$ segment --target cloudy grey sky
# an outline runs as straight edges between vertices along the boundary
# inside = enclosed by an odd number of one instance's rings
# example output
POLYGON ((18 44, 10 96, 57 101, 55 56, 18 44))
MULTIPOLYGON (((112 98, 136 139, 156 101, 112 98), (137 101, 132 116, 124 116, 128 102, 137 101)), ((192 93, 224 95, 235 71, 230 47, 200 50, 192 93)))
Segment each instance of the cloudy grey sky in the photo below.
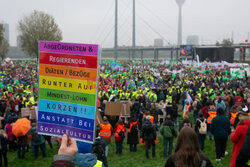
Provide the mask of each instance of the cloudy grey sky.
MULTIPOLYGON (((1 0, 0 11, 0 22, 4 21, 10 25, 10 45, 16 45, 17 27, 18 20, 25 16, 29 15, 34 10, 43 11, 53 16, 63 33, 63 42, 95 43, 100 44, 104 47, 112 47, 114 36, 114 4, 115 0, 29 0, 1 0)), ((248 32, 250 32, 250 0, 186 0, 183 9, 183 42, 186 43, 186 36, 195 34, 199 36, 200 44, 213 44, 217 41, 221 41, 224 38, 231 38, 233 33, 234 42, 244 42, 248 37, 248 32)), ((177 38, 178 8, 174 0, 136 0, 136 41, 137 45, 145 45, 143 46, 153 45, 154 38, 163 38, 171 44, 177 44, 177 38)), ((132 33, 132 0, 119 0, 119 45, 131 45, 132 33)))

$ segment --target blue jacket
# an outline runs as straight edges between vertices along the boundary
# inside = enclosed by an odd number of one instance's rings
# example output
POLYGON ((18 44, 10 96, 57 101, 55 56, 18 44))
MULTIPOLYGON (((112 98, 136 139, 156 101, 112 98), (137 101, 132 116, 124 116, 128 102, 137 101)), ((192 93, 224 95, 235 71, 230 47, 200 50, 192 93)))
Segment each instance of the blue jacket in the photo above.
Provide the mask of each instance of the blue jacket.
POLYGON ((213 119, 211 125, 211 131, 214 136, 214 137, 219 138, 227 138, 230 133, 231 133, 230 122, 228 118, 223 115, 218 115, 214 118, 213 119))

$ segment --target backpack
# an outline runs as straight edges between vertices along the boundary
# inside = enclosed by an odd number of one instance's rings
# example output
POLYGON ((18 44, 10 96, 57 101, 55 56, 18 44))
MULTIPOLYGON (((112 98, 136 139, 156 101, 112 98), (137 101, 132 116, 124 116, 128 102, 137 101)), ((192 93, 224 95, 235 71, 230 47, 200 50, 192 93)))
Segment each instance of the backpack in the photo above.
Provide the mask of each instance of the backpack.
POLYGON ((41 137, 36 131, 32 131, 31 137, 32 135, 32 141, 37 143, 40 142, 41 138, 41 137))
POLYGON ((200 123, 200 128, 198 130, 200 134, 206 134, 207 132, 207 125, 206 122, 205 124, 206 120, 205 118, 203 122, 202 121, 198 119, 198 120, 200 123))
POLYGON ((129 133, 134 134, 138 133, 138 131, 137 124, 134 124, 131 128, 131 132, 129 133))
POLYGON ((153 128, 151 124, 147 124, 145 127, 145 133, 144 137, 151 139, 152 138, 153 140, 153 128))
POLYGON ((125 134, 123 130, 121 130, 118 135, 119 135, 120 138, 123 139, 125 138, 125 134))

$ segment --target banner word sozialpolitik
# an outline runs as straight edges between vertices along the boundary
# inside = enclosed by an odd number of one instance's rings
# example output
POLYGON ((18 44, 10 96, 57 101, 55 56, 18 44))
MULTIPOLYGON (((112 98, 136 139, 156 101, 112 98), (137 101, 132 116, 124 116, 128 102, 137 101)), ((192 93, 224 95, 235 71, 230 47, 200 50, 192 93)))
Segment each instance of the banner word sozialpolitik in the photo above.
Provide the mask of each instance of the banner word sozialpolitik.
POLYGON ((98 57, 98 45, 68 43, 54 42, 40 41, 39 52, 39 90, 38 123, 38 132, 41 134, 56 136, 60 136, 65 134, 77 140, 92 143, 94 139, 96 103, 96 92, 98 57))

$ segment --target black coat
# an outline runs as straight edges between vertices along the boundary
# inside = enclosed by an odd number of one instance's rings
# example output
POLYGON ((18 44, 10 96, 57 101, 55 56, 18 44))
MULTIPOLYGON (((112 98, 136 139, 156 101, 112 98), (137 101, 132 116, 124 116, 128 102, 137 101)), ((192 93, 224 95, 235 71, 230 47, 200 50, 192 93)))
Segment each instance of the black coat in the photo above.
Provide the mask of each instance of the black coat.
POLYGON ((7 150, 8 141, 6 137, 5 139, 1 134, 0 136, 0 140, 1 144, 0 153, 4 153, 7 152, 8 148, 7 150))
MULTIPOLYGON (((137 129, 137 132, 133 133, 129 133, 128 131, 127 139, 127 143, 130 144, 138 144, 139 139, 138 138, 138 133, 139 133, 137 129)), ((131 122, 135 122, 137 120, 132 119, 129 123, 127 127, 130 128, 131 128, 130 125, 131 122)))
POLYGON ((18 137, 17 142, 18 147, 19 146, 23 146, 27 145, 27 135, 23 136, 18 137))

